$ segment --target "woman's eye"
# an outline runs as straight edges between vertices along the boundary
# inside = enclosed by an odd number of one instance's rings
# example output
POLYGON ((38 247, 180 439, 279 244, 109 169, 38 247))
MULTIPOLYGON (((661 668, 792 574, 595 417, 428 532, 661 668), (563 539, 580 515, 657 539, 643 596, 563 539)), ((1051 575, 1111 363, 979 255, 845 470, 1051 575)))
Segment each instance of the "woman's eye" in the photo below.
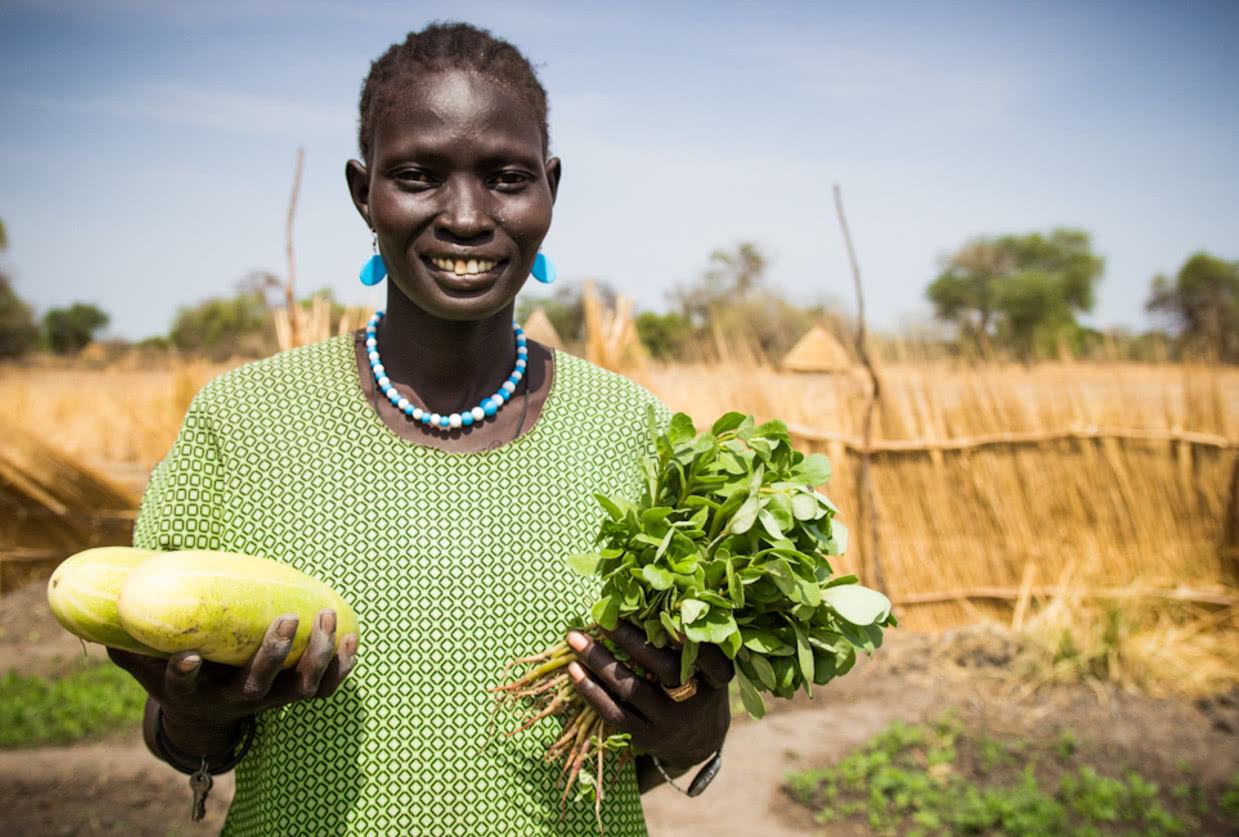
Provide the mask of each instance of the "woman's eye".
POLYGON ((432 179, 427 173, 417 170, 403 170, 395 173, 394 178, 402 183, 418 185, 424 185, 432 183, 432 179))
POLYGON ((504 171, 496 175, 492 180, 496 187, 509 189, 522 186, 529 182, 530 178, 525 172, 517 171, 504 171))

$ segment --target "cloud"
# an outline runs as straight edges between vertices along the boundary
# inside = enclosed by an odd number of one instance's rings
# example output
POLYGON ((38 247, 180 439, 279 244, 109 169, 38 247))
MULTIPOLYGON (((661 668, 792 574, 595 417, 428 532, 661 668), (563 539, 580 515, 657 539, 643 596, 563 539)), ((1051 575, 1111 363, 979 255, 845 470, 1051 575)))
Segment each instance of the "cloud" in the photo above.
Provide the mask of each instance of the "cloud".
POLYGON ((81 113, 136 119, 251 136, 316 136, 337 134, 342 126, 351 126, 356 118, 352 106, 294 100, 228 90, 215 90, 174 82, 154 82, 140 84, 108 94, 87 98, 68 98, 45 96, 23 96, 27 105, 52 109, 68 109, 81 113))

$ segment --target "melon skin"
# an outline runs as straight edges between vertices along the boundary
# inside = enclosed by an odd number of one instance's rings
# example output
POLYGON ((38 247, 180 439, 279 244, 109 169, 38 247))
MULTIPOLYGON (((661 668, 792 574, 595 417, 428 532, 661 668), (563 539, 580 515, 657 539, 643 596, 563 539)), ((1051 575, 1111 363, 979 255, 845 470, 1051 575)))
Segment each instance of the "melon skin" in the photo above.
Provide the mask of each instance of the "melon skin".
POLYGON ((134 569, 124 583, 118 602, 119 619, 126 632, 139 641, 168 654, 192 650, 208 660, 235 666, 245 665, 256 653, 270 624, 283 614, 297 615, 298 627, 283 668, 294 667, 306 649, 317 613, 324 609, 334 609, 337 619, 336 635, 337 653, 347 633, 358 634, 357 618, 348 603, 329 586, 279 561, 220 551, 188 550, 159 554, 134 569))
POLYGON ((57 567, 48 582, 47 594, 49 607, 56 618, 65 629, 82 639, 115 648, 155 657, 168 657, 165 653, 141 643, 126 632, 119 619, 117 599, 125 581, 133 569, 159 553, 152 550, 116 546, 87 549, 68 558, 57 567))

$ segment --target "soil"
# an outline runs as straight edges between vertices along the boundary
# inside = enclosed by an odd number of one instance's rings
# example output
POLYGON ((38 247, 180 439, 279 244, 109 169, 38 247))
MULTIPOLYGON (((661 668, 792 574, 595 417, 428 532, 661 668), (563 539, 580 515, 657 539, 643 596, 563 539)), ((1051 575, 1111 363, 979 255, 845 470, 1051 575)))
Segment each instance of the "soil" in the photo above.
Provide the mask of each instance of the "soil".
MULTIPOLYGON (((665 786, 643 796, 652 837, 838 835, 867 833, 852 824, 816 825, 809 809, 794 803, 781 788, 787 772, 833 763, 896 720, 923 723, 952 709, 966 725, 987 730, 991 735, 1050 741, 1069 729, 1093 763, 1121 772, 1130 766, 1167 788, 1190 773, 1203 788, 1219 788, 1239 772, 1239 691, 1192 703, 1128 694, 1104 688, 1048 687, 1027 695, 1012 687, 1007 670, 1015 652, 1012 638, 999 629, 978 627, 936 637, 897 630, 873 660, 863 660, 852 674, 816 691, 816 697, 777 702, 760 723, 737 717, 728 736, 721 773, 704 795, 690 800, 665 786)), ((209 800, 207 820, 196 825, 188 820, 190 798, 186 778, 147 754, 136 726, 100 740, 61 747, 0 751, 0 809, 5 833, 28 835, 212 835, 218 833, 232 791, 231 776, 220 776, 209 800)), ((0 669, 55 674, 82 654, 81 644, 63 632, 47 611, 39 585, 0 598, 0 669)))

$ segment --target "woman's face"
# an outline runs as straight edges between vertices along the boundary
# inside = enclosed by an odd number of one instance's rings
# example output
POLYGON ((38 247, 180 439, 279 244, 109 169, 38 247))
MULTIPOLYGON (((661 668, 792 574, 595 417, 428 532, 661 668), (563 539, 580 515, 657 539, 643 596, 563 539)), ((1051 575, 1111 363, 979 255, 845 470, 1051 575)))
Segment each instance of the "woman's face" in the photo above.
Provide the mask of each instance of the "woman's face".
POLYGON ((488 79, 462 70, 433 74, 403 88, 375 120, 369 168, 350 160, 346 172, 356 207, 375 231, 392 283, 422 310, 444 320, 483 320, 507 307, 527 280, 538 249, 549 228, 560 171, 558 159, 543 160, 540 122, 521 98, 488 79))

